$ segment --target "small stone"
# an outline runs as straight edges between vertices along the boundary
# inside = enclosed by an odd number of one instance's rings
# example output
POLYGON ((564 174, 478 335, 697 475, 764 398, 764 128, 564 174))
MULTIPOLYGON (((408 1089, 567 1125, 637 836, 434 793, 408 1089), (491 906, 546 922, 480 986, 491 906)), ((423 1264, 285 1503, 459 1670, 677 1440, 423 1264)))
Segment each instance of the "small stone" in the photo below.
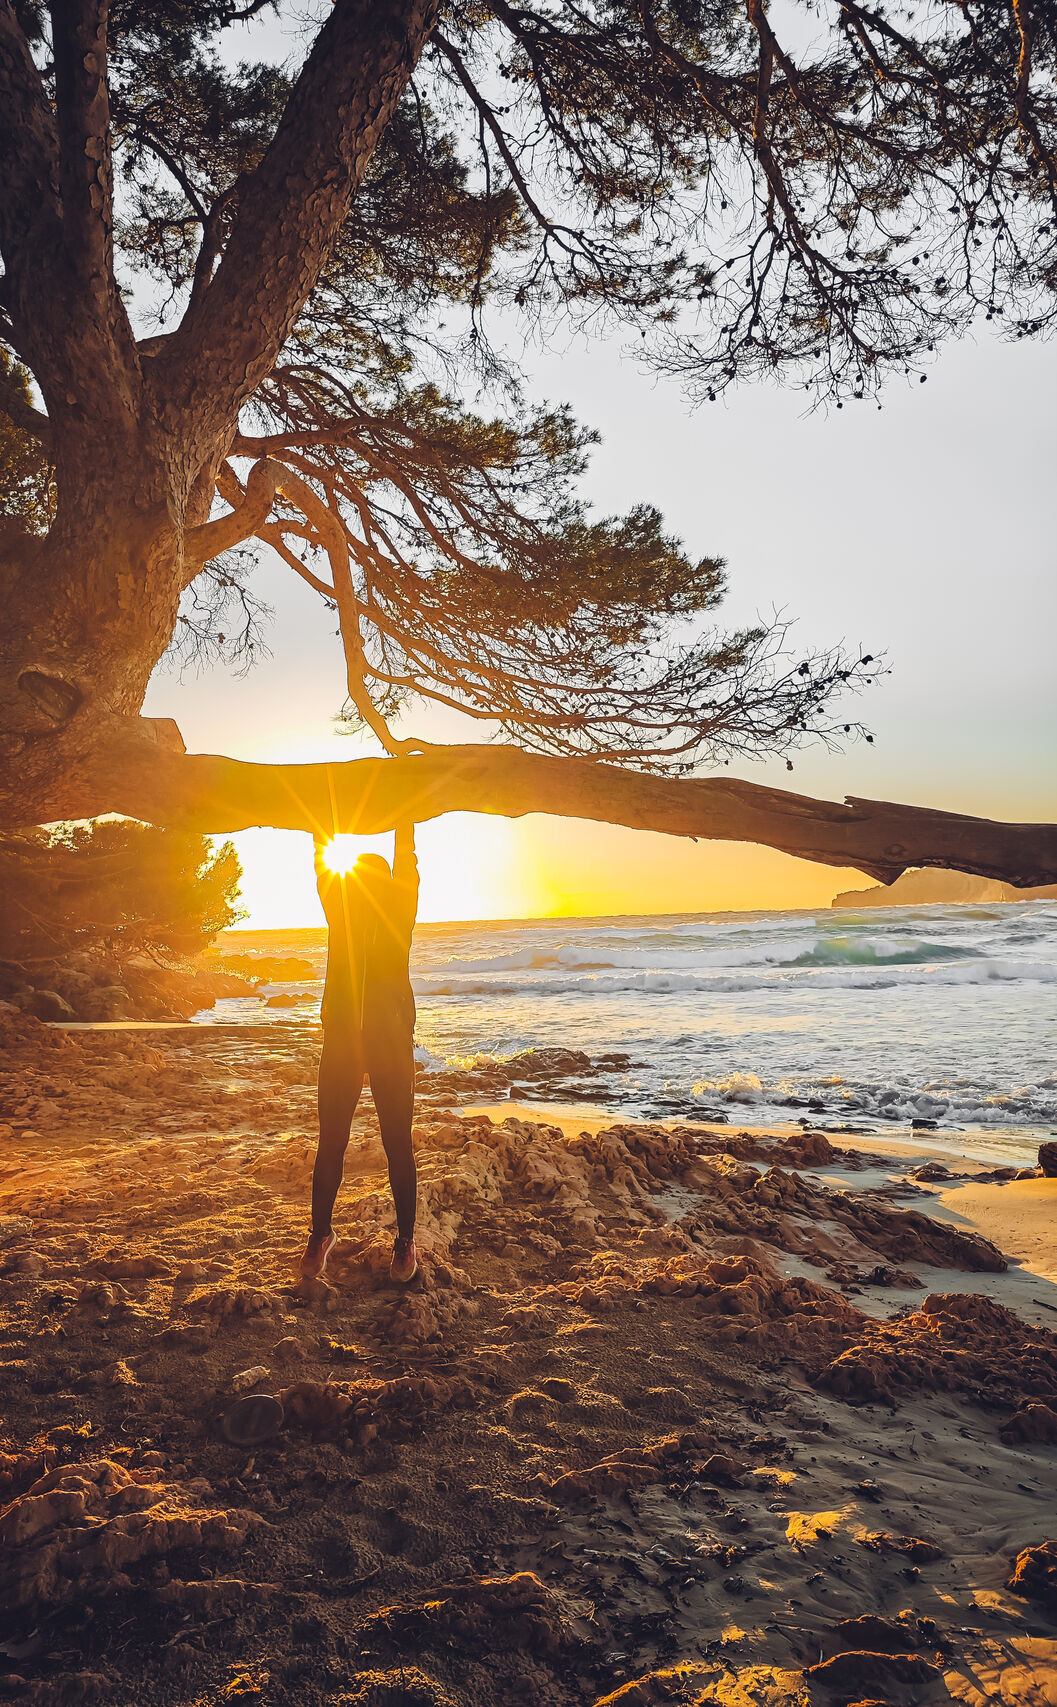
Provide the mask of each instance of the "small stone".
POLYGON ((272 1354, 273 1361, 280 1364, 288 1364, 305 1361, 307 1353, 302 1341, 296 1335, 288 1335, 277 1342, 273 1349, 272 1354))
POLYGON ((267 1380, 269 1372, 267 1366, 259 1365, 246 1368, 232 1376, 230 1384, 232 1390, 239 1393, 246 1392, 267 1380))

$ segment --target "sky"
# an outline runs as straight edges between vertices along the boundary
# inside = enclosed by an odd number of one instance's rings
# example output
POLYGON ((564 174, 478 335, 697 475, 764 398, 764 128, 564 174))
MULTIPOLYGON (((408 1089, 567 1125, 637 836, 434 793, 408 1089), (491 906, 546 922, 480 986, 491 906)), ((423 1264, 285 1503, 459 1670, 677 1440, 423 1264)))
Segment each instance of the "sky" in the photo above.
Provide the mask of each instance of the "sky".
MULTIPOLYGON (((1056 629, 1057 345, 969 340, 941 349, 924 383, 896 383, 876 402, 805 414, 804 394, 756 385, 692 412, 676 385, 644 373, 622 338, 590 345, 571 335, 549 347, 527 346, 520 354, 533 398, 567 402, 602 434, 584 490, 603 514, 639 501, 655 503, 691 553, 726 557, 730 590, 718 619, 731 626, 776 608, 797 619, 792 644, 806 648, 841 641, 884 655, 892 672, 847 705, 873 729, 876 740, 833 755, 817 747, 786 761, 734 762, 725 774, 835 800, 851 794, 1001 818, 1047 820, 1057 815, 1057 691, 1052 654, 1056 629)), ((517 821, 453 814, 419 830, 423 920, 827 906, 839 889, 871 887, 871 879, 751 845, 704 843, 541 815, 517 821)), ((342 653, 330 617, 314 594, 264 549, 256 587, 276 612, 267 637, 273 654, 240 679, 223 667, 182 676, 163 663, 151 683, 145 714, 175 717, 189 749, 263 761, 344 760, 378 750, 334 728, 344 693, 342 653)), ((258 829, 238 834, 247 929, 320 924, 307 835, 258 829)), ((400 727, 434 741, 480 739, 480 727, 445 711, 420 709, 400 727)))

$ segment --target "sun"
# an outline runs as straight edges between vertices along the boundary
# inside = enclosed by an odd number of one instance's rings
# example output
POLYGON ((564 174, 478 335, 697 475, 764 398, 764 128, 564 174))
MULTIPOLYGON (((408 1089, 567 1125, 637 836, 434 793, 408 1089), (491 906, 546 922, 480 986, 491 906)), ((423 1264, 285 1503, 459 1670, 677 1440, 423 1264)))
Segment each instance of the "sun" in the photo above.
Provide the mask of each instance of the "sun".
POLYGON ((360 839, 350 834, 337 834, 325 846, 322 853, 323 862, 329 871, 337 875, 345 875, 354 865, 361 850, 360 839))

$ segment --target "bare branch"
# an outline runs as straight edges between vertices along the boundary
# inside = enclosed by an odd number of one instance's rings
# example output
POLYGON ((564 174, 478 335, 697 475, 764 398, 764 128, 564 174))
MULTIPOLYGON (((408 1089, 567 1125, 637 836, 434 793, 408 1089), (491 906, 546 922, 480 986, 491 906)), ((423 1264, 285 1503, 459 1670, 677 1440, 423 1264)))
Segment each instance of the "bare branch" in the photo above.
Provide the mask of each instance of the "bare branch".
POLYGON ((359 715, 389 753, 395 755, 406 751, 409 744, 394 737, 377 709, 366 687, 359 605, 351 576, 348 539, 339 519, 302 477, 284 465, 279 465, 279 489, 301 509, 315 529, 329 559, 345 654, 349 696, 359 715))

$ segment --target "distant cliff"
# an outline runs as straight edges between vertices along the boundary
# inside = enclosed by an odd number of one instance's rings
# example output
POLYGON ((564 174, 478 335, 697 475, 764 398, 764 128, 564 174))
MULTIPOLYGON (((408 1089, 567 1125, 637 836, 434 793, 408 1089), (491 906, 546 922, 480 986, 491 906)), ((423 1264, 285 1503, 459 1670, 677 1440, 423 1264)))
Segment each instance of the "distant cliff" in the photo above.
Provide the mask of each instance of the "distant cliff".
POLYGON ((1004 882, 953 871, 933 869, 916 869, 905 872, 893 885, 842 892, 834 897, 830 906, 843 909, 851 908, 926 905, 939 903, 964 904, 1011 902, 1042 899, 1057 900, 1057 885, 1020 889, 1004 882))

